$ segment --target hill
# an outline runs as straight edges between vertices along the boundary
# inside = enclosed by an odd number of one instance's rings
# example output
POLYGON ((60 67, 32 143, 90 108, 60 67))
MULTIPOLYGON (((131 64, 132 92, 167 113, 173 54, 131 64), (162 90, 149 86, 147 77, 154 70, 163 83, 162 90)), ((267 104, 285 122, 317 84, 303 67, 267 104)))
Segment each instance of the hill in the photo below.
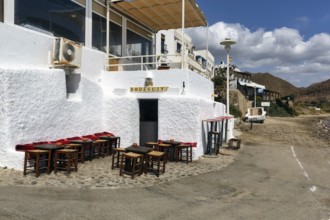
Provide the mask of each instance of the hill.
POLYGON ((301 90, 290 83, 278 77, 272 75, 268 73, 252 73, 252 77, 251 79, 252 81, 262 85, 265 85, 267 89, 278 92, 282 95, 280 96, 285 96, 289 95, 294 94, 300 91, 301 90))
POLYGON ((330 79, 327 80, 319 83, 317 83, 313 84, 306 88, 303 88, 298 91, 294 93, 294 96, 296 101, 305 102, 322 102, 326 101, 330 102, 330 79))

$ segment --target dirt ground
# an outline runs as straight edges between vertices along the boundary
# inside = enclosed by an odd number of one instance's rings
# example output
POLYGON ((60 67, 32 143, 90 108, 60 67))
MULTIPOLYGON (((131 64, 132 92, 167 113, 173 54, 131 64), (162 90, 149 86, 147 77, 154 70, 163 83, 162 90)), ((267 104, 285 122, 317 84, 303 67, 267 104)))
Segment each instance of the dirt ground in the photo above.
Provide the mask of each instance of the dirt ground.
POLYGON ((327 122, 329 115, 318 116, 304 116, 293 118, 267 118, 264 124, 254 124, 252 131, 249 124, 245 124, 239 128, 241 133, 242 147, 238 152, 234 152, 234 162, 218 170, 214 169, 207 172, 149 186, 113 189, 96 189, 41 187, 32 187, 0 185, 0 219, 135 219, 213 219, 217 220, 256 219, 307 219, 330 220, 330 156, 329 133, 324 126, 327 122))
POLYGON ((315 148, 320 148, 330 146, 330 114, 324 114, 322 115, 304 115, 296 117, 267 117, 265 123, 261 124, 253 124, 251 129, 250 123, 245 123, 236 129, 243 131, 241 138, 245 143, 250 144, 274 143, 289 145, 295 144, 297 142, 301 143, 303 146, 315 148), (324 124, 328 125, 328 129, 324 128, 324 124))

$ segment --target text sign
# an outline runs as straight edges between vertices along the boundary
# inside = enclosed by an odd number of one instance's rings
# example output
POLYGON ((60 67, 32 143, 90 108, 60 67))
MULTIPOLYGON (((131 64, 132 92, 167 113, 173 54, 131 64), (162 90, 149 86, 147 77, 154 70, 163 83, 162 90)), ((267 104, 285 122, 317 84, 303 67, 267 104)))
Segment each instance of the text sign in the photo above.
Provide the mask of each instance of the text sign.
POLYGON ((159 92, 166 92, 168 90, 168 86, 160 86, 158 87, 148 86, 146 87, 132 87, 130 88, 130 92, 144 93, 159 92))
POLYGON ((261 102, 261 106, 265 107, 269 107, 270 106, 270 102, 261 102))

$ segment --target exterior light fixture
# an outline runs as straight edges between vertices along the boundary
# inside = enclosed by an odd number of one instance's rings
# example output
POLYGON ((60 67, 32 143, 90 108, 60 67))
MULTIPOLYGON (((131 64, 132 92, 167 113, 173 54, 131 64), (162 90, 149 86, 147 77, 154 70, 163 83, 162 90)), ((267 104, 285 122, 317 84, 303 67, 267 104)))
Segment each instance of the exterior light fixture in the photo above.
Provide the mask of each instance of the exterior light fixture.
POLYGON ((231 60, 231 58, 229 56, 229 52, 231 48, 231 45, 234 45, 236 42, 229 38, 225 38, 225 40, 220 42, 220 45, 223 45, 227 53, 227 67, 226 82, 227 86, 226 84, 227 89, 226 94, 226 112, 228 116, 230 114, 229 103, 229 64, 231 60))

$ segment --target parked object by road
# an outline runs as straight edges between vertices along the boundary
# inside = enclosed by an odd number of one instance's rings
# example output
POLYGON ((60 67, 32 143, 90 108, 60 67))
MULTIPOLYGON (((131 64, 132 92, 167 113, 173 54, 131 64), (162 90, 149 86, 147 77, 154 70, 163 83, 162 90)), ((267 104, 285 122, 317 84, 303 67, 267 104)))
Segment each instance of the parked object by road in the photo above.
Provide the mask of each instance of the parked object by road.
POLYGON ((263 123, 266 118, 266 112, 263 107, 256 107, 252 108, 248 108, 246 115, 245 113, 244 121, 251 122, 263 123))

